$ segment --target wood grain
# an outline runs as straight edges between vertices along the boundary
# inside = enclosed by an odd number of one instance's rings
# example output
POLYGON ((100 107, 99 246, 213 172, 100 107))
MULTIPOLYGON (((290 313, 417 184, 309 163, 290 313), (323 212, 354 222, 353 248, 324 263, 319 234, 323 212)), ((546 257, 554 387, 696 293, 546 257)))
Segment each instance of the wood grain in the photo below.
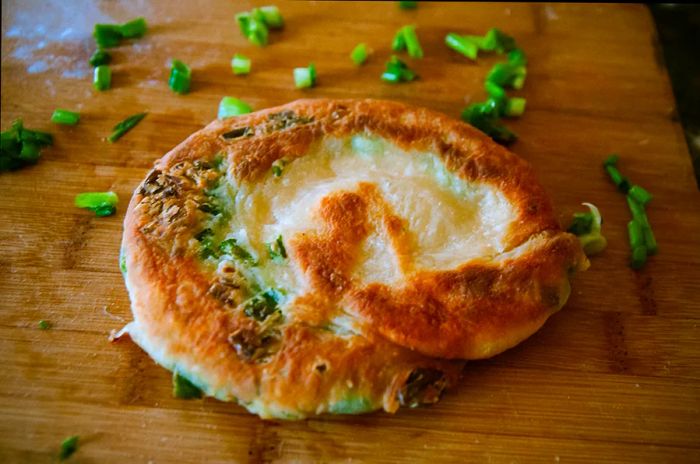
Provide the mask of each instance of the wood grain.
POLYGON ((2 128, 21 116, 28 127, 52 131, 56 140, 36 166, 0 177, 0 359, 6 372, 0 387, 0 462, 50 462, 64 436, 79 434, 82 442, 73 462, 428 462, 700 462, 700 200, 665 69, 654 47, 655 31, 648 11, 640 5, 502 4, 421 3, 417 11, 402 11, 393 3, 278 2, 287 23, 284 31, 271 33, 271 44, 262 50, 248 44, 238 32, 232 16, 251 7, 250 2, 153 2, 2 2, 2 128), (496 25, 515 36, 530 58, 528 81, 520 94, 529 100, 526 114, 508 124, 522 137, 512 149, 533 164, 565 221, 583 200, 595 203, 603 212, 609 246, 588 272, 576 277, 570 302, 539 333, 514 349, 491 360, 467 364, 462 382, 434 407, 354 417, 327 417, 294 423, 262 421, 237 406, 212 400, 184 401, 171 398, 169 375, 128 340, 110 343, 107 336, 130 319, 129 301, 118 269, 121 223, 129 195, 156 159, 215 117, 220 97, 231 94, 261 109, 303 97, 377 97, 422 105, 456 116, 467 101, 483 98, 482 80, 497 57, 483 56, 475 65, 450 51, 441 42, 448 31, 479 34, 496 25), (623 172, 656 195, 648 211, 661 249, 642 271, 628 269, 627 206, 600 169, 600 161, 612 151, 621 153, 623 172), (94 48, 88 30, 96 20, 123 21, 144 14, 151 28, 145 38, 114 49, 114 89, 98 94, 91 89, 87 59, 94 48), (422 77, 414 83, 393 86, 378 80, 396 28, 414 22, 427 57, 410 63, 422 77), (116 216, 97 219, 71 205, 76 192, 115 189, 122 201, 116 216), (193 66, 192 94, 177 97, 167 88, 168 60, 176 57, 193 66), (137 128, 114 145, 102 141, 115 122, 144 109, 150 114, 137 128), (301 91, 293 87, 291 69, 314 61, 319 71, 319 87, 301 91), (50 125, 49 116, 56 107, 81 110, 81 123, 72 129, 50 125), (252 57, 254 71, 247 77, 233 77, 228 62, 235 51, 252 57), (358 42, 367 42, 374 51, 365 67, 355 69, 347 55, 358 42), (40 33, 20 30, 28 14, 40 33), (53 322, 51 331, 38 330, 40 318, 53 322), (64 40, 50 35, 74 27, 64 40), (37 71, 38 61, 49 69, 37 71))

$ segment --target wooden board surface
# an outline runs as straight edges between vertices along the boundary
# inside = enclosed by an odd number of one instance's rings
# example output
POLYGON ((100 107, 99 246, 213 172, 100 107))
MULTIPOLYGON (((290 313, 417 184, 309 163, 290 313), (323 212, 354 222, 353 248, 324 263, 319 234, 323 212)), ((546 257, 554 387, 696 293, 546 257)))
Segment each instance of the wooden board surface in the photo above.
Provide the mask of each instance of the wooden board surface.
POLYGON ((2 2, 2 128, 21 116, 28 127, 53 131, 56 141, 37 166, 0 176, 0 356, 5 373, 0 386, 0 462, 50 462, 63 438, 78 433, 82 444, 71 462, 398 462, 700 462, 700 200, 682 133, 674 116, 671 89, 654 41, 654 27, 647 9, 638 5, 421 4, 416 11, 402 11, 393 3, 278 3, 287 22, 284 32, 272 32, 270 45, 262 50, 247 43, 237 30, 233 15, 252 6, 247 2, 27 2, 2 2), (529 100, 524 117, 509 124, 522 138, 512 149, 533 164, 564 220, 586 200, 602 208, 609 246, 587 272, 576 277, 570 303, 529 340, 493 360, 469 363, 462 382, 433 407, 354 417, 326 417, 298 422, 263 421, 236 406, 211 400, 183 401, 170 397, 170 376, 128 340, 110 344, 108 334, 130 320, 129 302, 117 264, 123 213, 131 192, 157 158, 215 117, 221 96, 239 96, 258 109, 305 97, 377 97, 423 105, 457 117, 468 99, 481 99, 484 75, 498 58, 486 56, 474 65, 443 46, 446 32, 481 34, 494 25, 514 35, 530 57, 528 81, 520 94, 529 100), (628 269, 627 206, 600 169, 601 160, 612 151, 621 153, 623 171, 656 195, 648 211, 660 245, 659 252, 640 273, 628 269), (144 14, 151 26, 146 37, 115 49, 113 90, 94 93, 87 60, 94 46, 89 32, 96 21, 123 21, 144 14), (391 85, 378 80, 396 28, 414 22, 427 57, 410 63, 422 78, 413 84, 391 85), (76 193, 113 189, 123 201, 116 216, 97 219, 71 205, 76 193), (179 58, 193 67, 193 91, 185 97, 172 94, 166 85, 169 59, 179 58), (138 127, 114 145, 102 141, 113 125, 126 116, 146 109, 150 114, 138 127), (292 69, 312 62, 319 68, 318 88, 303 91, 293 88, 292 69), (50 125, 49 116, 56 107, 81 110, 82 121, 74 129, 50 125), (349 50, 363 40, 375 50, 366 67, 355 69, 348 58, 349 50), (233 77, 228 62, 236 51, 253 58, 253 72, 247 77, 233 77), (52 330, 38 330, 39 319, 51 320, 52 330))

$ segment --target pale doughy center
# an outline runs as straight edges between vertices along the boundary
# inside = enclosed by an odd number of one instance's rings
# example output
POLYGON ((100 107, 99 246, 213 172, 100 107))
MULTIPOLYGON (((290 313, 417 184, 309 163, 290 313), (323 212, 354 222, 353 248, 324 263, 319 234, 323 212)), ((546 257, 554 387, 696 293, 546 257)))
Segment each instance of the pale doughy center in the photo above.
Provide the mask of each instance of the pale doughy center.
MULTIPOLYGON (((406 152, 388 141, 371 136, 358 135, 344 139, 327 137, 314 143, 306 155, 285 165, 280 178, 270 174, 255 184, 241 186, 235 197, 235 214, 230 224, 229 236, 234 236, 261 254, 267 253, 260 244, 272 242, 280 234, 286 243, 297 234, 321 229, 317 212, 321 199, 339 191, 357 191, 360 183, 373 183, 395 215, 402 219, 407 227, 411 245, 409 249, 412 270, 449 270, 475 258, 493 256, 503 252, 505 231, 515 218, 515 212, 501 192, 489 185, 465 182, 447 170, 437 155, 424 152, 406 152)), ((362 254, 357 257, 352 277, 357 282, 399 284, 407 277, 398 264, 397 253, 385 230, 373 230, 362 244, 362 254)), ((259 269, 265 279, 297 296, 310 288, 298 266, 282 266, 269 263, 259 269)))

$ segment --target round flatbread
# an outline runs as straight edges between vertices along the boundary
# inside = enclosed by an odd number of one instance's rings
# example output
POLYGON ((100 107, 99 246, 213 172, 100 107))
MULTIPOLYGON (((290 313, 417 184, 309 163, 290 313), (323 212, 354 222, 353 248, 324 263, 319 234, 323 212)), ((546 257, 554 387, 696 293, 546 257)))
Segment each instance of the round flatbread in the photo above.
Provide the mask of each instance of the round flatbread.
POLYGON ((185 377, 210 396, 238 402, 261 417, 297 418, 320 413, 356 413, 436 402, 444 388, 456 379, 462 364, 457 360, 491 357, 533 334, 568 298, 570 272, 588 267, 577 238, 560 230, 547 197, 528 164, 471 127, 440 114, 387 101, 365 100, 301 100, 284 106, 214 122, 192 136, 158 161, 132 197, 125 221, 123 252, 134 320, 127 328, 133 339, 159 363, 185 377))

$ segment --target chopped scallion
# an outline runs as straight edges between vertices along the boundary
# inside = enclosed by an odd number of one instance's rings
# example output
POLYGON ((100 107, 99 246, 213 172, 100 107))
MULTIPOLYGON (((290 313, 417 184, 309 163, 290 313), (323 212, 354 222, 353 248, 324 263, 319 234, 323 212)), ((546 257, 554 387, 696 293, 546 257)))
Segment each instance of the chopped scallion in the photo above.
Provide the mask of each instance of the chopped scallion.
POLYGON ((574 220, 571 225, 567 230, 572 233, 578 236, 581 245, 585 253, 590 256, 599 253, 605 249, 607 245, 607 240, 602 234, 601 230, 602 224, 602 217, 597 207, 590 203, 582 203, 589 208, 589 213, 574 213, 574 220))
POLYGON ((505 106, 504 115, 510 117, 516 117, 521 116, 524 112, 526 104, 526 98, 514 97, 508 99, 505 106))
POLYGON ((89 59, 89 64, 94 67, 101 65, 105 65, 111 63, 111 55, 107 52, 98 48, 89 59))
POLYGON ((203 392, 188 379, 181 375, 176 371, 174 371, 172 379, 173 389, 173 396, 182 399, 187 399, 200 398, 203 396, 203 392))
POLYGON ((114 214, 118 203, 118 197, 116 193, 111 191, 106 192, 87 192, 79 194, 75 197, 74 203, 77 207, 93 211, 98 217, 107 216, 114 214))
POLYGON ((641 246, 645 246, 645 243, 641 225, 637 220, 634 219, 628 222, 628 233, 630 246, 632 250, 633 250, 641 246))
POLYGON ((418 2, 416 1, 400 0, 399 3, 399 7, 404 10, 415 9, 418 7, 418 2))
POLYGON ((352 61, 356 66, 360 66, 366 62, 368 54, 368 49, 366 43, 360 43, 353 49, 350 56, 352 61))
POLYGON ((218 118, 222 119, 234 116, 250 113, 253 109, 248 104, 241 100, 234 97, 224 96, 220 102, 218 112, 218 118))
POLYGON ((185 94, 189 92, 191 83, 191 69, 184 63, 177 59, 173 59, 171 66, 171 71, 169 79, 169 87, 175 92, 179 94, 185 94))
POLYGON ((251 14, 250 12, 244 12, 236 15, 236 20, 243 35, 252 43, 259 46, 265 46, 268 42, 269 31, 267 26, 263 20, 264 16, 262 14, 258 15, 251 14))
POLYGON ((234 74, 237 75, 244 75, 249 73, 251 69, 251 60, 247 57, 243 55, 239 54, 235 54, 231 62, 231 66, 234 74))
POLYGON ((393 55, 386 64, 386 71, 381 75, 382 80, 393 83, 412 81, 419 76, 412 70, 402 61, 397 56, 393 55))
POLYGON ((514 66, 527 66, 527 58, 523 50, 519 48, 516 48, 508 52, 507 58, 509 63, 514 66))
POLYGON ((139 38, 143 36, 146 32, 147 28, 147 23, 143 17, 140 17, 133 20, 127 22, 121 25, 120 28, 121 33, 124 38, 139 38))
POLYGON ((282 174, 285 164, 286 166, 286 161, 283 159, 278 159, 272 163, 271 169, 274 176, 279 178, 282 174))
POLYGON ((512 87, 518 89, 522 88, 527 71, 524 66, 515 66, 507 62, 503 63, 498 63, 494 65, 485 79, 503 87, 512 87))
POLYGON ((44 147, 54 144, 51 134, 39 131, 30 130, 23 127, 22 119, 17 119, 12 123, 11 128, 0 133, 0 172, 8 170, 15 170, 28 165, 36 163, 41 155, 40 150, 44 147))
POLYGON ((51 121, 57 124, 69 125, 73 125, 77 124, 80 118, 80 114, 79 113, 63 109, 56 109, 53 113, 51 117, 51 121))
POLYGON ((496 28, 491 28, 486 34, 482 43, 482 49, 489 51, 496 51, 499 53, 503 53, 508 52, 516 48, 516 44, 514 38, 504 33, 496 28))
POLYGON ((445 38, 445 42, 448 47, 454 50, 472 60, 476 60, 478 55, 479 48, 477 43, 470 38, 461 36, 455 33, 449 33, 445 38))
POLYGON ((423 58, 423 51, 416 34, 414 25, 406 25, 399 29, 394 38, 392 44, 392 50, 397 51, 401 51, 405 49, 412 58, 423 58))
POLYGON ((268 6, 263 6, 257 9, 262 15, 263 21, 269 28, 274 29, 278 29, 284 27, 284 21, 278 7, 273 5, 268 6))
POLYGON ((634 185, 629 188, 628 194, 642 206, 646 206, 651 200, 653 198, 651 194, 639 185, 634 185))
POLYGON ((296 88, 310 88, 315 86, 316 80, 316 72, 315 67, 312 62, 308 67, 304 68, 296 68, 293 70, 293 74, 296 88))
POLYGON ((287 254, 286 249, 284 245, 282 236, 280 234, 275 241, 267 244, 268 253, 270 258, 273 262, 281 262, 287 258, 287 254))
POLYGON ((97 90, 102 91, 109 89, 111 85, 111 70, 108 65, 103 65, 98 66, 94 68, 93 85, 97 90))
POLYGON ((126 38, 139 38, 143 36, 148 28, 144 17, 140 17, 120 25, 116 24, 96 24, 94 27, 93 36, 99 48, 110 48, 119 45, 121 41, 126 38))
POLYGON ((633 269, 638 269, 642 267, 646 262, 647 255, 647 251, 646 246, 643 245, 632 249, 632 255, 630 265, 633 269))
POLYGON ((47 330, 51 328, 52 326, 52 324, 48 321, 43 319, 38 322, 38 326, 40 330, 47 330))
POLYGON ((627 178, 623 176, 617 168, 616 164, 619 158, 617 155, 611 155, 604 161, 603 165, 606 172, 607 172, 615 186, 617 187, 619 191, 626 194, 630 190, 631 186, 627 178))
POLYGON ((61 444, 59 455, 58 457, 60 462, 68 458, 72 455, 77 451, 79 436, 72 436, 65 439, 61 444))
POLYGON ((107 139, 110 143, 114 143, 116 141, 124 135, 139 123, 147 114, 146 112, 134 114, 128 117, 114 126, 113 131, 107 139))

